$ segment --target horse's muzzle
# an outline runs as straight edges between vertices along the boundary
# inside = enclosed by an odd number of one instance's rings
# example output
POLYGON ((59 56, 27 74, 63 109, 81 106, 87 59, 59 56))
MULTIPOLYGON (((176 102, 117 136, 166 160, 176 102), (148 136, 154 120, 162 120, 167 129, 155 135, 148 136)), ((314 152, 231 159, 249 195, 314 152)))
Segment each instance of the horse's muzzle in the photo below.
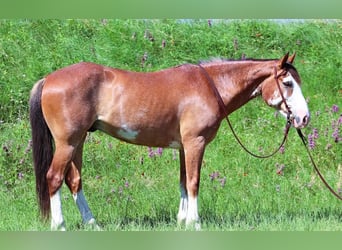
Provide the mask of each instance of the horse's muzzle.
POLYGON ((309 124, 310 119, 310 115, 309 112, 303 111, 301 111, 294 115, 293 124, 293 126, 296 128, 301 129, 305 127, 309 124))

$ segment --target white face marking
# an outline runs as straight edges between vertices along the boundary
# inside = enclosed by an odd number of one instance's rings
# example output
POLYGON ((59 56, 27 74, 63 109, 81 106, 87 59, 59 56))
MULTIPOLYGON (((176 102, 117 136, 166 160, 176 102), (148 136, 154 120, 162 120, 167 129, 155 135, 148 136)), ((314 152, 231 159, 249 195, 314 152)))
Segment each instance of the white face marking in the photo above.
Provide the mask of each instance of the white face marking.
MULTIPOLYGON (((283 94, 289 107, 306 107, 307 110, 307 105, 300 88, 299 85, 291 75, 289 75, 283 79, 283 82, 290 82, 292 83, 292 87, 291 87, 293 91, 291 96, 288 96, 288 92, 287 89, 283 90, 283 94)), ((273 94, 273 97, 268 101, 269 105, 274 106, 278 106, 282 101, 282 99, 278 89, 276 89, 273 94)))
POLYGON ((118 136, 129 141, 131 141, 135 140, 137 136, 140 133, 137 131, 135 131, 131 129, 126 125, 123 125, 121 129, 117 131, 118 136))
MULTIPOLYGON (((308 107, 305 99, 302 93, 300 86, 292 76, 291 74, 283 79, 283 83, 287 82, 291 83, 291 86, 287 88, 291 88, 292 92, 291 96, 289 96, 289 92, 286 87, 283 91, 283 94, 287 104, 291 111, 294 118, 293 126, 297 128, 301 128, 307 125, 310 116, 308 107)), ((287 117, 287 111, 284 104, 282 104, 282 99, 278 89, 276 89, 273 94, 273 97, 268 101, 268 105, 276 107, 281 104, 281 108, 279 111, 283 116, 287 117)))
POLYGON ((310 115, 307 103, 302 93, 301 89, 299 85, 291 75, 285 78, 284 77, 284 82, 287 81, 291 81, 293 85, 293 90, 292 95, 286 98, 287 103, 294 116, 294 126, 297 128, 301 128, 307 125, 309 120, 310 115))
MULTIPOLYGON (((291 75, 285 78, 284 77, 284 82, 288 81, 292 82, 293 86, 293 91, 292 95, 288 97, 287 95, 286 99, 287 97, 287 102, 290 107, 298 109, 306 110, 308 114, 308 107, 305 99, 299 86, 299 85, 291 75)), ((293 110, 291 111, 295 112, 295 110, 293 110)))
POLYGON ((64 221, 62 213, 61 194, 61 190, 59 189, 51 198, 50 196, 51 215, 51 230, 59 230, 64 231, 66 230, 64 221))

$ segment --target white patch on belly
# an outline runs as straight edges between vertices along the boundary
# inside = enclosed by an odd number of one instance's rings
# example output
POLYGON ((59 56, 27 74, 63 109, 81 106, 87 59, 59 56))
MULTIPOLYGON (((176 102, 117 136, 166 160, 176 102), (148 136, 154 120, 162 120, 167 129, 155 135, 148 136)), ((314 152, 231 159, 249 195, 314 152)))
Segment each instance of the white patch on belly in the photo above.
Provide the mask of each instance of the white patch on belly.
POLYGON ((135 140, 137 136, 140 133, 137 131, 133 130, 127 127, 129 126, 125 125, 120 129, 119 129, 117 133, 119 137, 125 139, 129 141, 135 140))
POLYGON ((180 143, 176 141, 172 141, 169 145, 170 148, 178 149, 182 148, 181 147, 180 143))

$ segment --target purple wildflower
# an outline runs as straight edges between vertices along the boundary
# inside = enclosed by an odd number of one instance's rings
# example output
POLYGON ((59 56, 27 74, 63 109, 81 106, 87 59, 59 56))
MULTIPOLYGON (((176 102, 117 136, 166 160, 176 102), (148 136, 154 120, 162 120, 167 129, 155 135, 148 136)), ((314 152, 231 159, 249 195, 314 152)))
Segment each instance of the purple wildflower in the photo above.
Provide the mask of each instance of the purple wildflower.
POLYGON ((215 171, 209 175, 211 181, 212 181, 218 178, 219 176, 219 172, 217 171, 215 171))
POLYGON ((163 148, 159 148, 161 147, 157 148, 157 149, 155 154, 159 156, 162 156, 163 150, 163 148))
POLYGON ((280 155, 281 154, 284 154, 285 150, 285 146, 283 145, 282 145, 279 150, 280 155))
POLYGON ((221 179, 220 178, 220 183, 222 187, 224 187, 226 183, 226 177, 225 177, 221 179))
POLYGON ((151 159, 152 158, 155 156, 155 153, 151 147, 148 147, 148 155, 151 159))
POLYGON ((163 148, 158 148, 155 150, 152 149, 154 148, 148 147, 148 155, 151 159, 152 158, 156 156, 162 156, 163 152, 163 148))
POLYGON ((276 163, 276 169, 277 167, 276 172, 278 175, 284 175, 283 170, 285 169, 285 165, 284 164, 280 164, 276 163))
POLYGON ((337 122, 337 124, 339 127, 342 123, 342 114, 341 114, 337 122))
POLYGON ((126 181, 124 185, 126 187, 124 188, 129 188, 129 186, 130 186, 128 181, 126 181))
POLYGON ((339 108, 335 103, 332 107, 332 109, 331 109, 333 113, 337 113, 339 109, 339 108))
POLYGON ((20 180, 24 178, 24 176, 22 172, 19 172, 18 175, 18 179, 20 180))
POLYGON ((342 137, 339 136, 339 129, 337 128, 335 128, 332 134, 332 138, 333 137, 335 142, 338 143, 340 141, 342 141, 342 137))
POLYGON ((309 147, 311 150, 315 148, 316 144, 316 139, 318 139, 319 135, 318 130, 319 129, 315 128, 312 130, 312 134, 309 134, 308 137, 308 143, 309 147))
POLYGON ((312 134, 314 139, 318 139, 319 135, 318 134, 318 130, 319 129, 315 128, 314 127, 313 132, 312 134))
POLYGON ((315 148, 316 145, 315 142, 314 138, 312 134, 309 134, 308 137, 308 143, 309 147, 311 150, 315 148))

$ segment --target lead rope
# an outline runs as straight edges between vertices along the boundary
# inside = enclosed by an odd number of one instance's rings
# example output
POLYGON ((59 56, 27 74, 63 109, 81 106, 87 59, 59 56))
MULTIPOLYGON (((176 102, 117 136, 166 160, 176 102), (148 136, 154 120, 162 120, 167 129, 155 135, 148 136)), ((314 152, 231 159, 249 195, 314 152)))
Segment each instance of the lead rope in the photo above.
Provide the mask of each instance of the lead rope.
POLYGON ((240 139, 237 135, 228 117, 228 114, 226 110, 225 105, 220 94, 217 89, 212 79, 204 68, 199 64, 198 65, 199 67, 202 71, 210 84, 212 90, 213 90, 220 107, 229 126, 235 138, 242 148, 248 153, 254 157, 263 159, 272 157, 274 155, 283 147, 286 141, 291 124, 292 123, 291 118, 291 112, 289 108, 286 103, 285 99, 280 88, 280 86, 278 81, 278 77, 275 67, 275 78, 282 98, 285 105, 288 110, 288 116, 283 139, 281 143, 278 148, 271 153, 266 155, 258 155, 252 152, 242 143, 240 139))
POLYGON ((340 200, 342 200, 342 197, 335 191, 333 189, 327 182, 324 177, 323 177, 316 164, 311 154, 307 145, 306 139, 305 138, 301 130, 299 129, 297 129, 297 132, 302 141, 304 146, 306 149, 309 156, 311 162, 314 167, 314 168, 316 172, 320 178, 321 180, 333 195, 340 200))

